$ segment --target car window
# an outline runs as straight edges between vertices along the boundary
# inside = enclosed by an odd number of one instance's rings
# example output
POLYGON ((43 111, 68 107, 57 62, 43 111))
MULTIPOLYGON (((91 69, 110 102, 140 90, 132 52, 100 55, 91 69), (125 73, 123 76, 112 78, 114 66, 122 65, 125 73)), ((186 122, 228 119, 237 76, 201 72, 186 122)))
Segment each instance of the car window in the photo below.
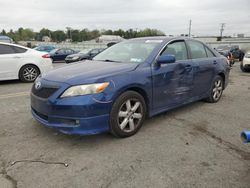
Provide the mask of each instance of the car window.
POLYGON ((207 55, 207 57, 215 57, 215 56, 211 51, 211 50, 206 47, 205 48, 207 55))
POLYGON ((22 48, 14 46, 11 47, 14 49, 15 53, 23 53, 27 51, 27 49, 22 48))
POLYGON ((73 53, 73 50, 69 49, 66 49, 65 52, 66 54, 70 54, 73 53))
POLYGON ((188 59, 187 50, 186 46, 184 41, 178 41, 173 43, 172 43, 168 45, 167 46, 162 52, 161 55, 173 55, 175 56, 177 61, 180 60, 184 60, 188 59))
POLYGON ((65 52, 65 50, 63 49, 61 49, 57 51, 57 54, 64 54, 65 52))
POLYGON ((90 53, 95 54, 99 53, 99 50, 97 49, 92 50, 90 53))
POLYGON ((45 47, 42 47, 42 46, 37 49, 42 51, 45 50, 45 47))
POLYGON ((195 41, 188 41, 188 44, 190 49, 191 57, 192 59, 207 58, 207 55, 203 44, 199 42, 195 41))
POLYGON ((12 49, 12 47, 8 45, 4 45, 0 44, 0 54, 15 54, 16 53, 14 49, 13 47, 12 49))

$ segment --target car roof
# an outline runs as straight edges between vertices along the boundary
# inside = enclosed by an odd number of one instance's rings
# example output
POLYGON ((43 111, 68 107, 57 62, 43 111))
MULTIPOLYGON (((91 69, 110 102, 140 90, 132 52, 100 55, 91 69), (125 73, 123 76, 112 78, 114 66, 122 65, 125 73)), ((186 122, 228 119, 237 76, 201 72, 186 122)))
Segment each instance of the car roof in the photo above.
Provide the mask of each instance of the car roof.
POLYGON ((187 37, 180 37, 182 36, 176 37, 160 36, 154 36, 152 37, 145 37, 130 39, 131 40, 136 40, 134 41, 139 40, 137 41, 142 40, 162 40, 162 42, 167 42, 173 40, 191 40, 200 41, 193 38, 187 37))
POLYGON ((19 45, 11 43, 0 42, 0 44, 5 45, 13 46, 23 48, 29 50, 27 49, 31 49, 20 45, 19 45))

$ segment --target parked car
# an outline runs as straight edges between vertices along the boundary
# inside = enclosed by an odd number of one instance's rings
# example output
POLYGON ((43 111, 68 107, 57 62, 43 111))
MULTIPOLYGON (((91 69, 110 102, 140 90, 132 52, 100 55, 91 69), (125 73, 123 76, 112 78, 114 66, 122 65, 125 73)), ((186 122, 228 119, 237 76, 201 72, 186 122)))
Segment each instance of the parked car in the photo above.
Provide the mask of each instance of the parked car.
POLYGON ((65 61, 65 58, 69 55, 78 53, 79 51, 67 48, 62 48, 60 49, 56 49, 52 50, 49 54, 50 54, 50 58, 54 61, 52 62, 60 62, 65 61))
POLYGON ((5 43, 0 42, 0 80, 6 80, 19 79, 24 82, 33 82, 40 74, 45 73, 46 73, 53 68, 51 59, 49 57, 47 53, 36 51, 36 50, 17 45, 13 44, 5 43))
POLYGON ((39 46, 35 48, 34 49, 38 51, 46 52, 50 52, 55 49, 57 49, 53 46, 49 45, 42 45, 40 46, 39 46))
POLYGON ((98 54, 104 50, 104 48, 97 48, 95 49, 88 49, 81 51, 80 52, 76 54, 68 55, 65 60, 66 63, 70 63, 84 60, 88 59, 90 60, 98 54))
POLYGON ((217 50, 216 48, 214 49, 218 51, 217 52, 221 54, 223 56, 227 58, 230 66, 231 67, 234 65, 235 61, 235 60, 231 52, 229 51, 223 50, 225 51, 221 50, 217 50))
POLYGON ((13 41, 10 37, 2 35, 0 35, 0 42, 9 43, 13 43, 13 41))
POLYGON ((243 61, 241 64, 241 70, 244 72, 250 71, 250 52, 249 52, 245 54, 243 61))
POLYGON ((218 52, 226 57, 231 56, 232 56, 233 59, 239 59, 237 60, 242 61, 244 56, 244 52, 241 50, 240 49, 238 45, 228 46, 230 45, 221 45, 223 46, 219 46, 216 48, 218 52))
POLYGON ((95 134, 108 131, 118 137, 126 137, 134 135, 141 127, 146 117, 150 117, 166 111, 198 100, 205 99, 209 102, 214 103, 218 102, 222 96, 223 90, 227 87, 230 68, 227 62, 227 59, 203 43, 193 39, 187 38, 148 37, 129 40, 119 43, 111 47, 94 57, 92 61, 85 61, 85 63, 77 63, 54 70, 43 76, 37 79, 32 89, 31 98, 31 106, 33 117, 38 121, 48 127, 54 128, 66 134, 78 134, 82 135, 95 134))

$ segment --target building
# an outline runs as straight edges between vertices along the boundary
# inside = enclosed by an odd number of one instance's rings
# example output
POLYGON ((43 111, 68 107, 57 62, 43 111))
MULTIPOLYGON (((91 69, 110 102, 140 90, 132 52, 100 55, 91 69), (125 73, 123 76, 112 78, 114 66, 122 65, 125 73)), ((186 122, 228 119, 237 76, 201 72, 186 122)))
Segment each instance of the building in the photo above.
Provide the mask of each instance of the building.
POLYGON ((0 35, 0 42, 13 43, 13 41, 10 37, 2 35, 0 35))
POLYGON ((48 36, 43 36, 42 39, 43 42, 51 42, 51 38, 48 36))
POLYGON ((116 35, 101 35, 100 37, 96 38, 96 42, 99 43, 116 43, 120 42, 124 40, 125 39, 121 37, 116 35))

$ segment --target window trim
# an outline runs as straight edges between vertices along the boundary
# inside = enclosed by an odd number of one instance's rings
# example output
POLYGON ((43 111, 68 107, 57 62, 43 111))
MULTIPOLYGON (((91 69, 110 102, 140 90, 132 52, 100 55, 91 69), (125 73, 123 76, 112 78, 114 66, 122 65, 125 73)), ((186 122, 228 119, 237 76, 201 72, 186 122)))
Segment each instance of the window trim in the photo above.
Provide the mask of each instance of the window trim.
POLYGON ((213 50, 209 49, 209 47, 205 45, 204 45, 207 56, 207 58, 215 58, 217 56, 211 51, 213 50), (214 57, 209 57, 207 51, 208 49, 209 51, 213 56, 214 57))
POLYGON ((191 59, 190 56, 189 49, 188 47, 185 39, 175 39, 171 40, 168 42, 162 47, 160 51, 157 55, 155 59, 155 62, 152 64, 156 64, 157 62, 157 60, 161 55, 167 46, 173 43, 178 42, 184 42, 187 52, 187 59, 185 60, 179 60, 175 62, 179 63, 178 62, 186 61, 191 59))

